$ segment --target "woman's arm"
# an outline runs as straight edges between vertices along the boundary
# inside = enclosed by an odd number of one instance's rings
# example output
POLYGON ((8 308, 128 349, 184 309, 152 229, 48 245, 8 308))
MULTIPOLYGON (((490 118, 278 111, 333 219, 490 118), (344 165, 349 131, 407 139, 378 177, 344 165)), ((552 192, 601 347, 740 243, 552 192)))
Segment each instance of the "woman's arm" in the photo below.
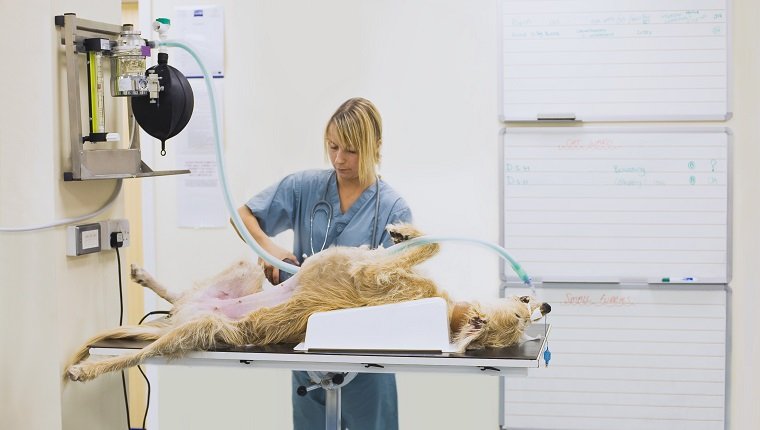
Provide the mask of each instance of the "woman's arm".
MULTIPOLYGON (((286 260, 292 264, 297 264, 298 259, 289 251, 277 245, 262 229, 257 219, 248 206, 244 205, 237 210, 244 225, 255 241, 267 252, 277 259, 285 261, 286 260)), ((280 281, 280 270, 269 264, 259 257, 259 264, 263 267, 266 277, 271 283, 277 285, 280 281)), ((242 240, 242 236, 233 223, 233 226, 242 240)))

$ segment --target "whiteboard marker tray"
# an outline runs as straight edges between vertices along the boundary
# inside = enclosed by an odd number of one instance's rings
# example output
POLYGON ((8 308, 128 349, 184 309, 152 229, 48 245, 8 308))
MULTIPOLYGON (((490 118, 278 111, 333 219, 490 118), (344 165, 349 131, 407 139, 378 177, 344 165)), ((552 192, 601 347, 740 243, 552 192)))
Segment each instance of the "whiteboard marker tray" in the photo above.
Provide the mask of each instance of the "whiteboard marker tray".
POLYGON ((446 301, 441 298, 429 298, 392 304, 313 313, 308 320, 305 340, 294 348, 299 351, 318 350, 356 350, 413 351, 429 351, 454 352, 455 350, 449 342, 448 311, 446 301))

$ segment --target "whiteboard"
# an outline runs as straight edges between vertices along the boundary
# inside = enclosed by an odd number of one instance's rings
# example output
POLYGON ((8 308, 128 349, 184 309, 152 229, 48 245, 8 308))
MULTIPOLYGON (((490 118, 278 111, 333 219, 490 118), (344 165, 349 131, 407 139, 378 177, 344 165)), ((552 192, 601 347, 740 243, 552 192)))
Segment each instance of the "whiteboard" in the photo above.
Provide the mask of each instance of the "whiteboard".
MULTIPOLYGON (((636 289, 577 286, 568 288, 543 288, 538 290, 539 297, 553 306, 548 321, 552 327, 548 345, 553 356, 547 368, 528 369, 528 377, 507 376, 502 382, 501 425, 510 429, 597 430, 723 430, 725 426, 727 344, 726 339, 726 293, 724 289, 711 289, 665 290, 651 287, 636 289)), ((527 288, 507 288, 506 294, 526 295, 527 288)))
POLYGON ((501 77, 502 119, 506 121, 534 121, 538 119, 567 118, 579 120, 724 120, 729 118, 730 41, 726 0, 502 0, 501 77))
MULTIPOLYGON (((687 282, 692 283, 723 284, 729 281, 729 134, 727 129, 716 127, 697 128, 507 127, 503 134, 503 216, 502 245, 520 262, 527 273, 537 282, 605 282, 647 284, 687 282)), ((519 282, 515 274, 507 270, 502 273, 502 279, 519 282)))

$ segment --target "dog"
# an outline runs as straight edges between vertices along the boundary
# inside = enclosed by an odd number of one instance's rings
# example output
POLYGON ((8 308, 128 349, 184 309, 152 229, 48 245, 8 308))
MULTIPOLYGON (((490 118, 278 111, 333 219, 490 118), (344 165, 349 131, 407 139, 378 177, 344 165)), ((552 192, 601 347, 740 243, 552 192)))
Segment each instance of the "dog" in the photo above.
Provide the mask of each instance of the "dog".
MULTIPOLYGON (((552 308, 530 296, 505 298, 490 306, 474 302, 455 302, 430 279, 415 272, 412 268, 437 254, 440 245, 434 243, 409 247, 400 251, 381 248, 372 250, 366 247, 331 247, 306 259, 300 270, 283 284, 264 289, 265 277, 260 266, 247 261, 240 261, 213 278, 184 293, 172 293, 142 269, 133 265, 130 276, 139 284, 150 289, 174 306, 166 317, 143 325, 118 327, 91 338, 75 353, 65 371, 65 378, 76 381, 88 381, 100 375, 138 365, 149 357, 160 356, 178 358, 188 351, 213 349, 219 344, 239 346, 284 343, 296 344, 304 340, 308 317, 314 313, 349 308, 380 305, 433 297, 444 298, 448 305, 451 340, 457 350, 507 347, 520 342, 528 324, 549 312, 552 308), (124 339, 151 341, 148 345, 132 354, 98 360, 89 359, 89 346, 101 340, 124 339)), ((387 226, 392 239, 396 243, 423 235, 408 223, 387 226)))

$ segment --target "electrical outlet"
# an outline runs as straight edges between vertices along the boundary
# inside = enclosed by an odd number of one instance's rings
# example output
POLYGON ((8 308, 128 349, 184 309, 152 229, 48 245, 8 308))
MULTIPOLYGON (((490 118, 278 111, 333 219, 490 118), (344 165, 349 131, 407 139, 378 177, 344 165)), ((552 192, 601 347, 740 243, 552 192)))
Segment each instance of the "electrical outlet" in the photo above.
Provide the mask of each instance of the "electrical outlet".
POLYGON ((129 246, 130 236, 129 221, 126 219, 112 219, 108 220, 100 221, 101 233, 100 241, 102 250, 109 250, 114 248, 111 244, 111 234, 116 232, 122 244, 121 247, 125 247, 129 246))
POLYGON ((75 256, 98 252, 101 250, 102 242, 102 229, 101 224, 97 223, 87 224, 67 227, 67 256, 75 256))

